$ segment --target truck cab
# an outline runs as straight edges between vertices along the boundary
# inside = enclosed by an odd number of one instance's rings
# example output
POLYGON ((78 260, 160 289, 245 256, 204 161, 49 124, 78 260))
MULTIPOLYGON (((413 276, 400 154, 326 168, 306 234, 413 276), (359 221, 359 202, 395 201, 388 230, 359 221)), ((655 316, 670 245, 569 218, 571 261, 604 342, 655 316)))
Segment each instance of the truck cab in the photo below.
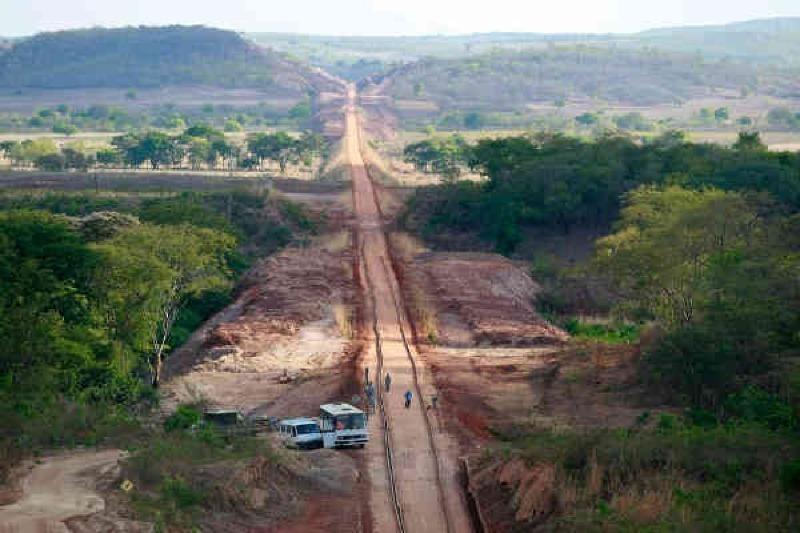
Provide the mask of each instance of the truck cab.
POLYGON ((281 439, 287 447, 301 449, 309 449, 322 447, 323 443, 323 438, 320 430, 320 426, 315 419, 305 418, 298 418, 282 420, 278 423, 278 430, 281 439))
POLYGON ((320 410, 320 427, 325 448, 350 447, 363 447, 368 441, 367 421, 365 413, 361 410, 347 403, 333 403, 321 405, 320 410))

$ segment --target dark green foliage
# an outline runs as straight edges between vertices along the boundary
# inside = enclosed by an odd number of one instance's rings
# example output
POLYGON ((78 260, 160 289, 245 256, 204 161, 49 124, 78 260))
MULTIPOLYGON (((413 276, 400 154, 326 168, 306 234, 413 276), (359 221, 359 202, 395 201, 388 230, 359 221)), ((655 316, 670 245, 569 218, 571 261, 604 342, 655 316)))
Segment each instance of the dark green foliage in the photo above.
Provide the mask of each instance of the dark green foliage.
POLYGON ((187 430, 199 425, 202 417, 201 412, 193 406, 185 405, 181 405, 164 421, 164 429, 168 432, 179 430, 187 430))
MULTIPOLYGON (((418 190, 410 201, 408 217, 416 220, 431 234, 445 229, 478 232, 505 253, 513 251, 525 226, 559 228, 565 231, 574 226, 601 226, 609 224, 619 213, 623 194, 643 184, 661 184, 677 180, 685 186, 700 189, 711 186, 726 190, 744 190, 768 192, 781 203, 794 210, 800 209, 800 155, 791 153, 770 153, 761 149, 759 138, 744 133, 734 149, 712 145, 687 143, 680 134, 668 133, 647 144, 640 145, 625 137, 607 135, 591 143, 558 135, 540 135, 533 138, 520 137, 483 140, 470 149, 472 164, 490 179, 484 184, 450 184, 418 190)), ((416 159, 417 144, 408 147, 416 159)))
POLYGON ((43 195, 32 195, 34 194, 0 196, 0 210, 11 210, 32 209, 48 211, 52 213, 62 214, 77 217, 83 217, 97 211, 116 211, 130 209, 124 207, 123 202, 116 198, 82 194, 75 195, 69 194, 47 193, 43 195))
POLYGON ((586 323, 574 318, 569 318, 564 325, 564 328, 573 338, 587 340, 597 341, 612 344, 627 344, 632 343, 638 340, 640 330, 639 326, 632 324, 598 324, 586 323))
POLYGON ((62 171, 65 167, 65 157, 61 154, 54 154, 43 155, 37 158, 34 163, 39 168, 46 171, 62 171))
POLYGON ((0 87, 29 87, 53 89, 100 87, 111 87, 120 89, 160 87, 167 85, 200 85, 269 88, 281 94, 303 94, 305 83, 302 69, 274 53, 250 44, 234 32, 201 27, 171 26, 80 30, 41 34, 18 42, 6 53, 0 56, 0 87))
POLYGON ((130 134, 112 139, 112 143, 122 154, 123 159, 128 166, 138 167, 147 161, 153 169, 157 169, 163 165, 174 165, 182 160, 184 153, 182 147, 166 134, 162 132, 151 131, 141 134, 130 134))
POLYGON ((324 139, 316 135, 307 133, 298 139, 291 136, 287 133, 279 131, 274 133, 258 133, 249 135, 247 139, 247 148, 260 166, 266 159, 279 163, 281 172, 285 172, 288 164, 302 162, 309 163, 309 158, 315 155, 321 155, 325 149, 324 139))
POLYGON ((575 117, 575 122, 583 126, 591 126, 597 123, 599 120, 598 116, 594 113, 587 112, 582 114, 575 117))
POLYGON ((186 224, 229 232, 233 233, 233 227, 223 214, 213 208, 208 201, 211 195, 192 193, 182 193, 177 196, 167 198, 147 199, 142 202, 138 210, 138 216, 144 221, 162 225, 166 224, 175 225, 186 224))
POLYGON ((782 468, 780 474, 781 483, 786 491, 795 493, 800 492, 800 459, 795 459, 787 463, 782 468))
POLYGON ((165 477, 160 488, 161 497, 167 504, 175 507, 180 510, 182 510, 193 507, 203 502, 204 496, 202 492, 193 488, 183 479, 179 477, 165 477))
POLYGON ((413 164, 419 171, 427 173, 437 173, 448 179, 454 179, 459 177, 464 167, 471 163, 471 148, 462 136, 456 135, 444 138, 434 138, 407 145, 403 153, 405 161, 413 164))
POLYGON ((796 110, 792 110, 786 107, 778 107, 772 109, 768 112, 767 119, 770 125, 794 130, 796 129, 800 129, 800 111, 796 110))
POLYGON ((754 386, 748 386, 742 390, 727 397, 725 401, 724 410, 726 417, 762 425, 774 430, 781 429, 798 429, 798 413, 781 397, 754 386))
MULTIPOLYGON (((176 347, 186 342, 193 332, 197 330, 204 322, 231 303, 232 299, 230 290, 210 290, 197 297, 190 298, 181 312, 173 327, 170 340, 170 345, 176 347)), ((242 272, 249 263, 238 255, 234 255, 228 262, 231 269, 237 272, 242 272)))
POLYGON ((754 353, 737 333, 734 326, 701 323, 682 327, 671 332, 648 353, 644 361, 644 380, 674 401, 683 401, 718 410, 723 397, 736 391, 742 379, 762 374, 770 370, 774 362, 767 352, 754 353))
POLYGON ((613 120, 617 127, 623 130, 638 131, 649 131, 653 129, 653 125, 645 116, 638 112, 631 112, 626 114, 614 117, 613 120))

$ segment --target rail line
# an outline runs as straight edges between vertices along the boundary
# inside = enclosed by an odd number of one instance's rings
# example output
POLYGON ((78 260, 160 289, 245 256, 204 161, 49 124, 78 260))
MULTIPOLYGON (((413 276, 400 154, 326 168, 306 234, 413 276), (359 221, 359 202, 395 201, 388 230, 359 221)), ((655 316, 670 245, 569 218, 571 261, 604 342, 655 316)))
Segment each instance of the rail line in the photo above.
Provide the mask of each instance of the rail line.
MULTIPOLYGON (((377 304, 374 287, 368 268, 365 263, 364 268, 365 277, 373 311, 372 327, 375 338, 377 364, 375 380, 378 397, 378 408, 380 412, 383 429, 385 454, 390 495, 398 528, 401 533, 406 533, 402 508, 397 491, 397 486, 394 473, 393 456, 391 441, 391 430, 388 418, 385 410, 383 389, 380 385, 379 380, 383 373, 382 337, 378 327, 378 319, 375 311, 377 304)), ((364 245, 362 241, 360 253, 364 256, 364 245)))
MULTIPOLYGON (((403 508, 398 492, 397 480, 395 475, 391 437, 391 428, 385 407, 383 389, 378 381, 383 374, 383 341, 378 322, 376 293, 365 252, 365 243, 359 231, 361 263, 363 267, 369 296, 373 311, 372 327, 376 345, 377 370, 375 379, 378 396, 378 406, 384 431, 384 445, 390 496, 398 528, 401 533, 406 533, 403 508)), ((439 503, 443 513, 447 533, 453 533, 447 505, 445 499, 441 473, 441 465, 434 439, 432 425, 425 406, 423 393, 419 381, 417 364, 413 355, 405 332, 404 313, 393 281, 396 277, 385 256, 381 255, 379 259, 388 284, 404 350, 411 366, 413 385, 418 398, 418 403, 424 422, 429 446, 433 456, 435 467, 435 477, 439 503)), ((371 187, 373 199, 378 210, 379 226, 375 231, 380 231, 383 235, 382 222, 382 215, 379 201, 372 178, 363 155, 360 131, 357 127, 355 133, 364 170, 371 187)))

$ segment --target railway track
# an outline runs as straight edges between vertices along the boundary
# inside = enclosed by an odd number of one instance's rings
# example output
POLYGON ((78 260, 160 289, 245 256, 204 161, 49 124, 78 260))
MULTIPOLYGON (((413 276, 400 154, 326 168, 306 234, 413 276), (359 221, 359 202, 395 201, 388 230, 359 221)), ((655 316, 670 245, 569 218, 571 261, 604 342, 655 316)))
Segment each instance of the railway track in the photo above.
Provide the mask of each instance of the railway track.
MULTIPOLYGON (((397 483, 394 471, 393 454, 391 442, 391 429, 385 407, 383 389, 377 381, 377 407, 380 413, 383 430, 384 442, 383 442, 386 460, 387 473, 389 484, 390 498, 395 514, 396 522, 400 533, 406 533, 402 506, 397 491, 397 483)), ((383 362, 382 337, 378 325, 377 315, 373 312, 372 328, 375 339, 377 361, 376 380, 383 375, 383 362)), ((376 307, 376 300, 374 287, 368 270, 365 266, 365 277, 373 311, 376 307)), ((364 258, 364 246, 362 242, 360 252, 364 258)))
MULTIPOLYGON (((417 403, 423 420, 428 443, 435 467, 435 479, 438 501, 444 517, 445 532, 452 533, 451 521, 448 514, 441 474, 441 465, 433 434, 432 425, 425 407, 423 392, 419 380, 417 363, 411 349, 405 329, 404 311, 396 287, 396 277, 384 254, 374 259, 380 264, 374 267, 381 269, 387 283, 396 322, 405 355, 408 360, 414 391, 418 399, 417 403)), ((392 430, 390 417, 386 408, 383 387, 377 382, 377 404, 384 436, 383 440, 389 495, 398 531, 404 533, 408 530, 401 498, 398 477, 395 470, 395 456, 392 444, 392 430)), ((366 253, 365 239, 360 230, 357 235, 360 256, 370 302, 372 307, 372 328, 375 339, 376 355, 377 359, 375 381, 379 382, 384 373, 384 341, 378 318, 375 282, 373 278, 375 272, 371 273, 366 253)), ((373 200, 380 214, 380 206, 373 182, 365 163, 364 171, 369 181, 373 200)), ((356 127, 354 132, 359 154, 364 162, 360 128, 356 127)), ((367 231, 380 232, 384 251, 388 253, 382 225, 378 223, 378 227, 370 227, 367 231)))

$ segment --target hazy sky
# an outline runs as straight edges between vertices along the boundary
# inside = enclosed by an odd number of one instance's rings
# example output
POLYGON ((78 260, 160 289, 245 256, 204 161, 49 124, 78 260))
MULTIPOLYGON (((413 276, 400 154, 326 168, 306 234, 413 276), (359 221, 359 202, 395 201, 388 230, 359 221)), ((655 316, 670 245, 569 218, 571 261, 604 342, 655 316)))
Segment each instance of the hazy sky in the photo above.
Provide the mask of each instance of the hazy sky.
POLYGON ((271 31, 328 34, 384 35, 505 31, 552 32, 625 32, 664 26, 717 23, 778 16, 800 16, 800 0, 444 0, 0 0, 0 35, 17 36, 43 31, 100 25, 105 26, 180 24, 202 24, 245 31, 271 31))

